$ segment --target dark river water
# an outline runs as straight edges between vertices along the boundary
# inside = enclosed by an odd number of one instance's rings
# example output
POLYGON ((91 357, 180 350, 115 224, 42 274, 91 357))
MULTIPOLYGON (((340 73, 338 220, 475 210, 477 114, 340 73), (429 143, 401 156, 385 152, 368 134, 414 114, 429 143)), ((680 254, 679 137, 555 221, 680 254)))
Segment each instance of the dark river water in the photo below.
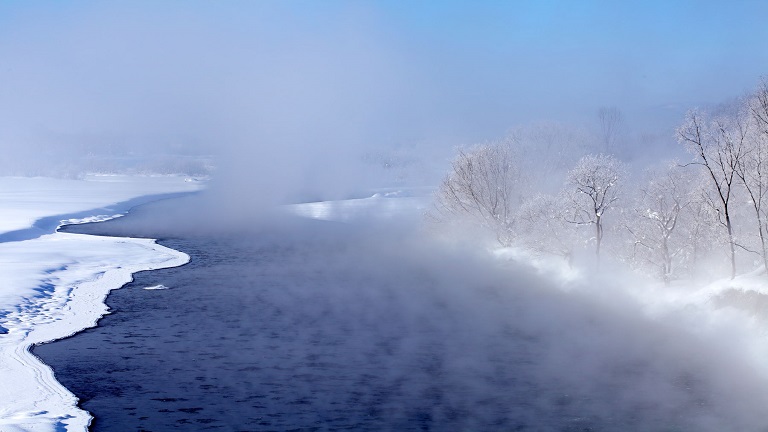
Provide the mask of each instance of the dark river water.
POLYGON ((690 346, 642 321, 542 285, 523 270, 484 264, 468 255, 446 251, 436 253, 402 239, 399 232, 374 235, 359 226, 300 220, 250 230, 174 231, 173 224, 149 223, 165 203, 111 222, 70 227, 69 231, 159 237, 163 245, 189 253, 192 262, 182 267, 135 274, 135 281, 109 295, 107 302, 112 311, 93 328, 67 339, 36 347, 34 352, 54 368, 57 378, 80 398, 80 406, 94 415, 93 431, 333 431, 628 431, 756 430, 750 404, 728 403, 740 392, 707 378, 716 367, 704 360, 705 348, 690 346), (144 290, 161 283, 167 290, 144 290))

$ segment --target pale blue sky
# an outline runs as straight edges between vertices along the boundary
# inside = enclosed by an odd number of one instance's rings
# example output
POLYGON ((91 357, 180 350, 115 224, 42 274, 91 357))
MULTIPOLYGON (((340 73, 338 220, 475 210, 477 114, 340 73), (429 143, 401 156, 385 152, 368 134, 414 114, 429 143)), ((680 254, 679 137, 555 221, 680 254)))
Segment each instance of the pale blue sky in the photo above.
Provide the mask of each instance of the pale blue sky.
POLYGON ((6 119, 0 140, 49 134, 194 134, 203 139, 253 127, 253 118, 275 134, 306 128, 322 136, 333 136, 346 127, 343 139, 423 140, 435 136, 470 140, 493 137, 518 124, 549 119, 589 123, 600 106, 620 107, 628 120, 646 128, 675 124, 686 109, 718 103, 751 90, 768 71, 768 1, 304 1, 180 2, 0 1, 0 115, 6 119))
POLYGON ((495 92, 509 100, 498 104, 515 104, 510 100, 519 98, 541 116, 577 115, 601 105, 616 105, 639 113, 664 107, 717 103, 754 87, 760 75, 768 74, 768 24, 768 1, 573 1, 417 2, 381 3, 386 19, 402 27, 403 38, 412 40, 421 57, 431 58, 434 69, 449 69, 468 78, 464 90, 495 92))

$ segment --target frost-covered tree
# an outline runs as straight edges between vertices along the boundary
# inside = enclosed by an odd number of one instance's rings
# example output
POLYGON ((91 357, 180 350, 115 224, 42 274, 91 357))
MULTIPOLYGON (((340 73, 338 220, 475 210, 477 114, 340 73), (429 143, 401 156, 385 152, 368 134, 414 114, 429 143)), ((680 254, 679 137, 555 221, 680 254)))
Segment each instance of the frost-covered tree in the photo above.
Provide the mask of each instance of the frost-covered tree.
POLYGON ((681 261, 690 275, 698 275, 703 268, 704 259, 717 249, 728 244, 728 239, 725 231, 721 229, 718 219, 719 215, 711 205, 704 198, 705 194, 702 189, 708 188, 708 182, 698 181, 698 185, 694 186, 690 202, 685 213, 685 221, 678 229, 685 244, 685 259, 681 261))
POLYGON ((575 234, 574 226, 566 221, 565 216, 564 200, 560 197, 542 194, 536 194, 521 205, 517 220, 520 227, 521 239, 524 245, 536 253, 545 253, 560 256, 572 265, 574 249, 577 242, 575 234))
POLYGON ((545 193, 556 193, 562 186, 562 179, 565 174, 572 166, 574 161, 587 154, 598 152, 595 142, 598 140, 586 129, 567 124, 555 122, 540 122, 515 128, 510 131, 506 139, 510 141, 519 152, 522 162, 521 166, 524 172, 536 172, 536 186, 539 191, 545 193))
POLYGON ((519 158, 509 141, 504 141, 476 146, 466 151, 460 150, 453 162, 451 171, 441 184, 436 197, 436 207, 438 214, 444 217, 468 218, 476 221, 493 232, 501 244, 509 244, 514 235, 514 225, 517 209, 521 201, 523 178, 519 165, 519 158))
POLYGON ((694 161, 688 164, 702 167, 710 181, 710 188, 706 189, 703 196, 706 202, 714 209, 718 216, 718 222, 727 233, 731 266, 731 278, 735 278, 736 270, 736 242, 732 217, 734 210, 734 197, 740 182, 738 175, 739 167, 748 149, 744 134, 738 121, 734 121, 728 118, 722 118, 714 120, 707 120, 703 114, 695 110, 687 114, 685 122, 678 130, 678 139, 694 157, 694 161))
POLYGON ((743 156, 738 161, 736 172, 749 199, 756 224, 756 232, 759 239, 759 251, 764 267, 768 270, 768 83, 764 80, 756 92, 744 101, 743 106, 736 117, 731 123, 738 127, 737 131, 745 142, 746 149, 743 156))
POLYGON ((748 105, 749 112, 755 120, 758 131, 764 135, 768 135, 768 79, 764 78, 758 88, 749 100, 748 105))
POLYGON ((635 266, 652 269, 667 285, 673 276, 678 266, 684 263, 687 257, 686 250, 689 245, 684 236, 678 232, 684 215, 692 201, 692 176, 676 164, 668 164, 664 169, 651 169, 646 172, 646 181, 639 191, 625 224, 625 228, 631 237, 631 258, 635 266))
MULTIPOLYGON (((759 131, 759 119, 750 113, 750 108, 739 113, 737 118, 730 120, 740 139, 744 142, 745 150, 743 156, 738 159, 736 167, 736 173, 748 197, 756 225, 756 233, 759 240, 758 251, 764 266, 768 268, 768 215, 768 138, 759 131)), ((747 107, 756 102, 748 101, 747 107)))
POLYGON ((569 207, 566 213, 566 220, 571 223, 581 225, 594 225, 596 254, 599 259, 604 230, 604 216, 607 211, 614 207, 619 198, 620 192, 620 181, 625 175, 625 166, 613 156, 602 154, 588 155, 580 159, 576 166, 567 174, 567 188, 565 195, 569 207))

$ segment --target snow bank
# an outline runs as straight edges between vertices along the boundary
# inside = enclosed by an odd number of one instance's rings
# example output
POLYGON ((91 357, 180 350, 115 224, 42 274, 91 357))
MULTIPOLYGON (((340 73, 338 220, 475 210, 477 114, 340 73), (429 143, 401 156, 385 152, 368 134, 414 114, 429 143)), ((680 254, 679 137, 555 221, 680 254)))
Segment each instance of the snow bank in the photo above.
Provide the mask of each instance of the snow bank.
MULTIPOLYGON (((77 399, 55 380, 51 369, 29 352, 32 345, 66 337, 92 325, 108 311, 104 302, 108 292, 129 282, 134 272, 182 265, 188 261, 188 255, 155 244, 153 240, 88 236, 68 233, 48 232, 28 240, 0 242, 0 401, 0 431, 85 431, 91 419, 88 413, 77 408, 77 399)), ((137 197, 198 190, 201 184, 179 177, 92 176, 84 180, 67 180, 40 178, 0 178, 0 234, 29 228, 42 218, 64 214, 80 214, 75 222, 108 219, 127 212, 137 197)))

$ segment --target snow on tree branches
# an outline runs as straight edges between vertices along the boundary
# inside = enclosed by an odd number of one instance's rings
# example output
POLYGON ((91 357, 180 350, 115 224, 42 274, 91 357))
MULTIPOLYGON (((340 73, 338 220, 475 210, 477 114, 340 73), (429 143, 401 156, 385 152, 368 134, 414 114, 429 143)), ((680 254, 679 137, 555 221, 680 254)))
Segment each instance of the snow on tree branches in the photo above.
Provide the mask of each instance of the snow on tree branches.
POLYGON ((593 225, 595 229, 595 254, 599 257, 604 233, 603 224, 605 213, 616 205, 620 195, 620 182, 625 175, 626 169, 623 163, 611 156, 602 154, 584 156, 572 170, 568 172, 567 179, 568 190, 566 197, 569 207, 565 217, 568 222, 579 225, 593 225))
POLYGON ((564 257, 569 263, 584 245, 592 244, 599 263, 602 248, 610 248, 615 259, 629 263, 633 269, 657 276, 666 283, 681 277, 689 277, 727 263, 732 277, 757 265, 768 269, 768 80, 764 80, 755 92, 714 116, 699 110, 691 110, 676 132, 677 141, 692 155, 691 161, 648 170, 642 182, 627 185, 628 167, 614 156, 606 154, 583 154, 598 147, 587 142, 601 143, 609 149, 617 145, 613 127, 620 121, 617 113, 602 112, 602 128, 596 136, 573 132, 564 126, 514 129, 505 140, 481 145, 459 151, 436 196, 436 213, 446 220, 470 221, 487 229, 504 246, 512 245, 538 255, 547 254, 564 257), (556 189, 564 184, 559 194, 556 189))
POLYGON ((515 214, 520 203, 523 179, 517 154, 507 141, 476 146, 467 151, 460 150, 458 155, 453 162, 451 171, 441 184, 436 197, 436 207, 439 215, 473 219, 493 232, 501 244, 509 244, 514 235, 515 214))

